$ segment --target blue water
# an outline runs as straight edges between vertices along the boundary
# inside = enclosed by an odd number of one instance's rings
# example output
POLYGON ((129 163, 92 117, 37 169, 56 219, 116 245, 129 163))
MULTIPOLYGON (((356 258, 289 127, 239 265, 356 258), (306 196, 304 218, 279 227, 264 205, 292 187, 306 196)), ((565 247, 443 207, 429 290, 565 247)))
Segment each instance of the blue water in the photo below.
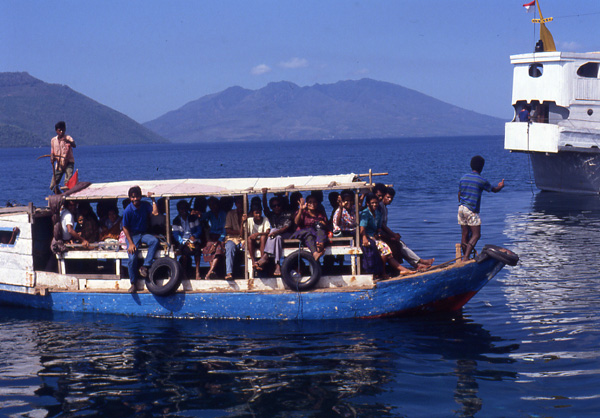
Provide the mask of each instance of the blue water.
MULTIPOLYGON (((390 210, 390 224, 419 255, 441 261, 454 258, 454 245, 461 237, 456 221, 457 181, 467 170, 471 155, 480 154, 488 159, 483 173, 493 184, 504 178, 507 186, 498 194, 484 194, 482 206, 483 228, 479 249, 485 242, 505 246, 521 255, 519 266, 506 268, 455 316, 359 321, 299 322, 257 322, 144 319, 113 316, 56 314, 0 307, 0 416, 23 417, 152 417, 595 417, 600 415, 599 307, 600 269, 597 253, 600 243, 600 198, 539 193, 533 185, 527 156, 504 151, 501 137, 487 138, 450 138, 288 143, 82 147, 74 150, 81 180, 100 181, 189 177, 269 176, 343 173, 390 172, 384 182, 394 184, 398 194, 390 210)), ((44 205, 51 172, 47 159, 36 160, 46 149, 3 150, 5 168, 0 203, 10 200, 44 205)))

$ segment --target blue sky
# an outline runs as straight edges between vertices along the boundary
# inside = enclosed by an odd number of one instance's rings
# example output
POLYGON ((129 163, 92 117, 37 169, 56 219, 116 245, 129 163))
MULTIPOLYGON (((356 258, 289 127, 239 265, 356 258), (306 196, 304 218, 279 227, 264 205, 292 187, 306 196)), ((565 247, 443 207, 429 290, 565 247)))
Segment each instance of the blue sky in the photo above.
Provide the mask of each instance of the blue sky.
MULTIPOLYGON (((25 71, 46 82, 64 84, 141 122, 145 122, 207 94, 215 93, 235 85, 257 90, 270 82, 285 80, 303 86, 365 77, 399 84, 464 108, 507 119, 512 117, 511 100, 512 70, 508 56, 532 51, 538 36, 531 21, 533 14, 524 13, 523 0, 355 1, 271 1, 231 0, 209 1, 105 0, 65 1, 1 0, 0 8, 0 72, 25 71)), ((544 17, 554 17, 555 21, 548 24, 558 49, 582 52, 600 50, 600 2, 593 0, 541 0, 544 17)))

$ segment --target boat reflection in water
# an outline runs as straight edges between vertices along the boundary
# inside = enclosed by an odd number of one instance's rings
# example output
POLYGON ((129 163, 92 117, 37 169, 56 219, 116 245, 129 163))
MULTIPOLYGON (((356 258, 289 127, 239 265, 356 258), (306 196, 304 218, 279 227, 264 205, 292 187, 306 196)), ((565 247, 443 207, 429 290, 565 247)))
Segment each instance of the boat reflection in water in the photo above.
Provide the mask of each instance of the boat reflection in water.
MULTIPOLYGON (((437 411, 456 411, 458 402, 462 416, 471 416, 482 407, 477 380, 484 372, 496 380, 515 380, 515 374, 494 366, 501 357, 504 363, 511 362, 507 355, 517 347, 490 335, 482 326, 461 318, 418 318, 376 321, 336 321, 272 322, 142 320, 110 316, 55 314, 49 319, 16 310, 10 316, 36 332, 27 337, 36 348, 21 345, 18 337, 11 341, 3 341, 4 349, 10 344, 16 355, 38 363, 38 367, 21 374, 28 382, 41 380, 35 391, 38 397, 12 407, 10 413, 25 414, 45 408, 48 417, 64 414, 96 414, 100 416, 154 416, 158 415, 213 416, 395 416, 400 410, 410 415, 435 403, 437 411)), ((3 382, 1 401, 5 406, 11 402, 9 383, 3 382)))
MULTIPOLYGON (((528 361, 543 360, 569 359, 570 363, 554 364, 554 369, 566 376, 575 375, 587 367, 572 360, 579 359, 584 362, 592 358, 598 358, 595 348, 577 340, 577 335, 587 335, 596 333, 600 318, 599 314, 600 260, 598 253, 600 246, 600 200, 599 196, 570 195, 548 192, 541 192, 536 195, 530 213, 513 213, 508 215, 505 233, 511 241, 513 250, 520 254, 520 262, 499 280, 507 298, 511 316, 518 321, 527 333, 527 346, 522 354, 514 354, 528 361)), ((567 384, 558 392, 566 396, 567 384)), ((538 371, 531 375, 523 373, 526 377, 537 376, 538 371)))

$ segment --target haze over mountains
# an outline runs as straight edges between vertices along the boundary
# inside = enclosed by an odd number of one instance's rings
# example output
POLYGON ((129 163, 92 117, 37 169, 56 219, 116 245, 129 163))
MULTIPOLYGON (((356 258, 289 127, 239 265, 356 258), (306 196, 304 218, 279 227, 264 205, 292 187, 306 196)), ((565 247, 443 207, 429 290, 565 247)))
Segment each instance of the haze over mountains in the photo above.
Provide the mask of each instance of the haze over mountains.
POLYGON ((57 121, 65 120, 67 124, 67 133, 72 135, 78 145, 124 144, 168 142, 164 138, 142 126, 130 118, 79 93, 64 85, 49 84, 33 77, 26 72, 19 73, 0 73, 0 147, 24 147, 49 146, 50 138, 55 135, 54 126, 57 121))
POLYGON ((200 142, 268 140, 302 140, 491 135, 503 134, 503 120, 460 108, 395 84, 367 79, 346 81, 302 87, 290 82, 271 83, 256 91, 234 86, 218 93, 202 97, 143 125, 122 114, 87 97, 64 85, 48 84, 25 73, 0 73, 0 147, 48 146, 50 138, 55 135, 53 128, 58 119, 67 121, 67 132, 73 136, 79 145, 100 145, 172 142, 200 142))
POLYGON ((204 96, 143 125, 175 142, 233 141, 240 140, 284 140, 418 137, 485 135, 498 135, 503 133, 504 120, 460 108, 407 88, 395 84, 367 79, 361 79, 302 87, 290 82, 271 83, 258 90, 250 90, 239 87, 231 87, 219 93, 204 96))

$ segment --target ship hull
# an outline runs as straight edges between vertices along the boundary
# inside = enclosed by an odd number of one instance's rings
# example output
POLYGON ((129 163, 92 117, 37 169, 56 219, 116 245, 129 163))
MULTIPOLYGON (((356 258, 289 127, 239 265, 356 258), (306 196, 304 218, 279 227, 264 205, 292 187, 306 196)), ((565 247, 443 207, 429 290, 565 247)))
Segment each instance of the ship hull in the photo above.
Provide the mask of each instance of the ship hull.
POLYGON ((591 152, 563 151, 556 153, 549 153, 531 152, 530 157, 536 185, 541 190, 567 193, 590 194, 598 194, 600 190, 600 153, 596 152, 591 152))

